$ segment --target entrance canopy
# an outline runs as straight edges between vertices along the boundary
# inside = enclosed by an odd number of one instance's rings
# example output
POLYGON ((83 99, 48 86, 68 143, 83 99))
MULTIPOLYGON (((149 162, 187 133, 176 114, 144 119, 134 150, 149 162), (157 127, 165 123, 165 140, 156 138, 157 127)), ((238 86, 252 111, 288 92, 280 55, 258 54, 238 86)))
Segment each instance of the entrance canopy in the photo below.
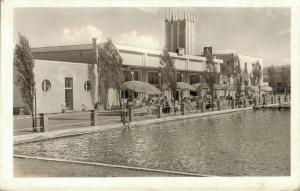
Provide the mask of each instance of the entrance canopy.
POLYGON ((152 85, 148 83, 140 81, 128 81, 124 83, 121 88, 124 89, 128 89, 138 93, 142 93, 152 95, 157 95, 161 94, 161 91, 159 89, 152 85))

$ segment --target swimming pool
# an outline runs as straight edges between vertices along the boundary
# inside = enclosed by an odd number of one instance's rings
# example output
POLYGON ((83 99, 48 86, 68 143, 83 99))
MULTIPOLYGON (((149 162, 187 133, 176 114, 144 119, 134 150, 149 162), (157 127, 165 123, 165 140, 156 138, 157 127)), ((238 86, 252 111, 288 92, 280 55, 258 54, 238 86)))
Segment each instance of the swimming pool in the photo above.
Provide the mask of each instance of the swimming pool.
POLYGON ((245 111, 213 116, 203 117, 150 125, 133 127, 130 129, 126 129, 54 139, 17 145, 14 148, 14 154, 20 155, 44 157, 90 162, 114 164, 137 167, 195 173, 200 174, 224 176, 286 176, 290 175, 290 111, 245 111))

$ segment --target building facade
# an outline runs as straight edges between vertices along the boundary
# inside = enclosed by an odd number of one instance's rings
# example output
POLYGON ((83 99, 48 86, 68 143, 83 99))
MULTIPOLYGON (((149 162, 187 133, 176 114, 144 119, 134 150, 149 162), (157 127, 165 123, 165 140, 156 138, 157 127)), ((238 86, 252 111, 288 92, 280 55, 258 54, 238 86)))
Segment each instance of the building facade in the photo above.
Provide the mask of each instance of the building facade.
MULTIPOLYGON (((92 95, 90 91, 90 77, 91 67, 97 77, 97 68, 94 62, 97 58, 96 50, 101 45, 94 40, 93 44, 85 45, 61 46, 52 47, 32 48, 32 53, 35 60, 35 68, 34 70, 37 89, 37 113, 51 113, 60 112, 65 107, 72 110, 77 111, 84 109, 93 109, 96 101, 98 92, 96 87, 92 95)), ((144 81, 158 87, 160 80, 160 56, 163 52, 159 50, 154 50, 116 44, 116 46, 123 60, 123 70, 125 81, 132 80, 144 81)), ((192 84, 202 82, 206 64, 206 57, 187 55, 180 55, 173 52, 169 52, 170 56, 174 59, 175 64, 178 74, 178 81, 180 81, 192 84)), ((114 90, 109 90, 109 107, 119 104, 118 92, 114 90)), ((219 59, 213 59, 217 66, 218 73, 221 71, 219 66, 223 61, 219 59)), ((184 91, 182 96, 186 97, 190 96, 190 91, 184 91)))

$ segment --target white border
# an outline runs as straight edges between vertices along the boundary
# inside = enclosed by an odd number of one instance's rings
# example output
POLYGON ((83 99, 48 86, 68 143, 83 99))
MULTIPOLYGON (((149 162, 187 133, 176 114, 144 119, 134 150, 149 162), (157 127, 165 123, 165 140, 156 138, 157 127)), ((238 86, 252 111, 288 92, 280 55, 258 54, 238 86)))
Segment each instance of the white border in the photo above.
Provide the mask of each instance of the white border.
POLYGON ((133 1, 116 0, 112 1, 80 0, 67 1, 57 0, 48 1, 28 0, 5 0, 1 2, 1 70, 0 91, 1 95, 0 104, 1 109, 0 111, 1 123, 0 128, 0 171, 1 175, 0 184, 0 189, 25 190, 36 188, 38 190, 45 188, 52 189, 57 188, 74 190, 83 189, 96 190, 97 188, 103 190, 120 189, 124 190, 141 189, 200 189, 221 189, 232 190, 233 188, 239 190, 261 190, 270 189, 275 190, 280 189, 300 189, 300 167, 298 161, 300 161, 299 151, 300 135, 299 127, 300 121, 299 115, 300 111, 300 91, 299 87, 300 61, 300 4, 299 0, 290 1, 272 0, 239 0, 185 1, 173 0, 170 2, 165 0, 161 1, 146 0, 142 2, 137 0, 133 1), (160 178, 156 177, 148 178, 42 178, 13 178, 12 165, 13 135, 12 124, 12 79, 13 47, 12 30, 13 25, 12 20, 14 6, 15 7, 104 7, 108 6, 113 7, 178 7, 183 5, 187 7, 291 7, 291 67, 292 74, 291 78, 292 84, 291 139, 291 177, 257 177, 213 178, 160 178))

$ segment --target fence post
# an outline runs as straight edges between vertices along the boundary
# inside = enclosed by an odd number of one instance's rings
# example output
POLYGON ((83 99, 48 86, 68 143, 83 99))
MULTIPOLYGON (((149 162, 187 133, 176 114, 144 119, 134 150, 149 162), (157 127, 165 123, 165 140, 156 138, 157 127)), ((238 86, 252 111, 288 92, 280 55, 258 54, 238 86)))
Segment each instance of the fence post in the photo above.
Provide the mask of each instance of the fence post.
POLYGON ((42 113, 38 114, 40 115, 40 125, 41 127, 40 132, 47 132, 48 130, 48 116, 46 114, 42 113))
POLYGON ((132 106, 129 106, 128 113, 129 111, 129 120, 130 122, 133 121, 133 110, 132 106))
POLYGON ((244 108, 248 107, 247 106, 247 99, 244 99, 244 108))
POLYGON ((231 108, 234 109, 235 107, 235 100, 233 98, 231 101, 231 108))
POLYGON ((271 100, 271 104, 274 104, 274 97, 272 95, 271 100))
POLYGON ((221 109, 220 104, 220 100, 217 100, 216 102, 217 106, 217 110, 220 111, 221 109))
POLYGON ((280 105, 281 101, 280 96, 278 96, 278 102, 280 105))
POLYGON ((162 109, 161 105, 157 105, 157 118, 161 118, 162 109))
POLYGON ((96 126, 96 111, 95 110, 91 110, 90 118, 91 124, 91 126, 96 126))
POLYGON ((182 103, 181 106, 180 111, 181 109, 181 115, 184 115, 185 114, 185 110, 184 103, 182 103))
POLYGON ((202 114, 204 111, 204 102, 202 100, 200 103, 200 108, 202 114))

